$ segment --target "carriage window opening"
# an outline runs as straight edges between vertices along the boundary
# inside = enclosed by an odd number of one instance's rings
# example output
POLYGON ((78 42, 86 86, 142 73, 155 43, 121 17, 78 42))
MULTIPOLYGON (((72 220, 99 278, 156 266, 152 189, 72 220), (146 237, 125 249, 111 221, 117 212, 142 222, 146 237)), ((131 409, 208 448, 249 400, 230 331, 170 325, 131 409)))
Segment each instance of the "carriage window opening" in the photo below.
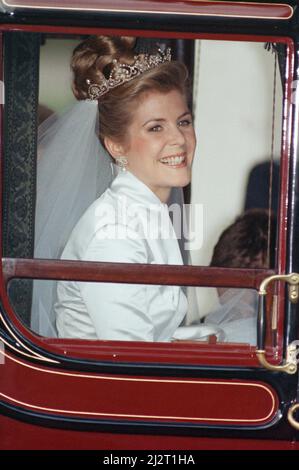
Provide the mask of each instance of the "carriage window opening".
MULTIPOLYGON (((48 144, 61 130, 60 116, 64 114, 69 134, 65 135, 71 153, 76 154, 79 137, 72 129, 72 119, 82 119, 81 109, 74 117, 72 112, 74 105, 95 110, 96 100, 91 100, 96 77, 84 78, 86 96, 78 93, 79 81, 75 86, 76 100, 72 90, 72 74, 69 67, 73 51, 86 37, 78 37, 31 34, 28 39, 40 51, 38 101, 39 142, 36 161, 36 191, 31 191, 35 172, 28 164, 25 176, 20 164, 16 163, 18 182, 14 178, 15 185, 26 184, 26 205, 35 204, 35 217, 21 228, 17 242, 21 250, 14 250, 16 240, 12 225, 7 224, 5 256, 62 259, 160 264, 187 264, 199 266, 257 269, 275 269, 277 256, 277 225, 283 96, 285 65, 285 49, 283 45, 248 42, 203 40, 185 41, 185 62, 188 67, 192 86, 191 101, 185 103, 170 89, 172 103, 184 108, 175 122, 171 109, 166 117, 151 119, 144 127, 151 139, 163 139, 163 125, 174 131, 175 151, 169 152, 170 144, 166 140, 166 150, 155 156, 157 168, 152 173, 152 161, 146 160, 140 169, 138 159, 134 160, 134 172, 130 172, 130 158, 127 172, 122 172, 123 153, 112 143, 103 150, 94 167, 88 160, 66 168, 66 157, 63 153, 55 163, 51 157, 59 154, 52 149, 48 154, 48 144), (143 199, 148 205, 143 213, 139 201, 126 212, 125 235, 121 224, 116 234, 114 223, 103 223, 111 214, 105 205, 89 223, 98 226, 102 237, 120 241, 109 252, 103 243, 101 256, 92 257, 92 249, 87 255, 82 248, 88 236, 84 230, 68 245, 71 235, 83 215, 115 180, 116 172, 126 179, 125 200, 138 187, 143 189, 143 199), (172 189, 167 200, 163 199, 165 181, 184 169, 190 151, 177 135, 186 135, 193 126, 197 138, 197 145, 194 155, 191 181, 179 182, 179 189, 172 189), (135 238, 136 231, 149 241, 147 257, 135 238), (70 196, 71 203, 67 212, 59 197, 62 191, 70 196), (154 252, 157 238, 163 240, 158 256, 154 252), (56 168, 52 181, 51 200, 48 176, 56 168), (74 193, 74 179, 80 183, 80 190, 74 193), (51 207, 56 216, 56 223, 51 223, 51 207), (42 210, 44 203, 50 208, 49 212, 42 210), (21 240, 24 233, 27 249, 21 240), (115 165, 115 158, 119 158, 119 166, 115 165), (79 258, 74 254, 82 249, 79 258), (132 255, 126 256, 129 248, 132 255)), ((182 301, 169 307, 177 314, 183 311, 175 327, 192 328, 240 320, 239 316, 254 319, 256 314, 256 294, 242 289, 187 287, 178 289, 182 301)), ((37 333, 51 337, 57 335, 55 319, 51 318, 45 330, 41 325, 48 322, 44 300, 52 314, 64 308, 49 303, 49 294, 57 302, 56 284, 48 281, 29 281, 22 279, 11 282, 9 289, 10 299, 18 315, 37 333)), ((99 129, 96 114, 93 128, 88 121, 91 115, 89 111, 80 126, 87 143, 95 142, 90 154, 99 156, 99 129)), ((137 51, 141 55, 158 43, 163 52, 159 59, 165 65, 168 47, 175 51, 176 40, 140 39, 137 51)), ((64 295, 61 304, 76 302, 80 282, 64 283, 64 295)), ((6 221, 15 206, 21 211, 20 192, 11 192, 6 204, 6 221)), ((172 289, 167 285, 169 303, 173 302, 172 289)), ((240 342, 255 344, 255 339, 240 338, 240 342)), ((227 336, 225 341, 239 342, 238 337, 227 336)), ((105 80, 109 80, 111 70, 105 68, 105 80)), ((161 286, 152 286, 152 291, 161 292, 161 286)), ((23 155, 30 148, 20 144, 23 155)), ((114 305, 119 309, 118 300, 115 294, 114 305)), ((166 340, 157 334, 156 341, 166 340)), ((11 47, 22 47, 13 41, 11 47)), ((134 159, 139 148, 134 146, 134 159)), ((114 295, 120 285, 114 285, 114 295)), ((36 63, 38 55, 30 59, 36 63)), ((7 171, 14 171, 8 164, 7 171)), ((187 143, 192 141, 188 133, 187 143)), ((121 285, 125 293, 127 285, 121 285)))

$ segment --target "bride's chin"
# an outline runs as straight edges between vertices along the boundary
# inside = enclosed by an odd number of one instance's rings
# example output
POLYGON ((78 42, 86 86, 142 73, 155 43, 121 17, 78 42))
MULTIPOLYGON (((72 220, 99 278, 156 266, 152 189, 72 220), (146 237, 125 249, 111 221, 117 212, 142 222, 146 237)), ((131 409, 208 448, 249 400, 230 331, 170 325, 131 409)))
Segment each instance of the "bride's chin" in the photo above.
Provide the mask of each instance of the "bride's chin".
POLYGON ((191 174, 187 174, 183 176, 181 174, 181 176, 177 178, 177 187, 184 187, 188 185, 191 181, 191 174))

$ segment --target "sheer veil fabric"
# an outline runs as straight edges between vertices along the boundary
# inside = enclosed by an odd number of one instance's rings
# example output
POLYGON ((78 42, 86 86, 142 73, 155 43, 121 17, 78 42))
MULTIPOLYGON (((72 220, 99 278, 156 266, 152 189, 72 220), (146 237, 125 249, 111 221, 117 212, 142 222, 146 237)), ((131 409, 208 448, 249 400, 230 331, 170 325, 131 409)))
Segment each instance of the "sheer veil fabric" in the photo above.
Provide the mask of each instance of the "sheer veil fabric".
MULTIPOLYGON (((77 102, 60 116, 52 115, 40 126, 38 134, 37 179, 36 213, 35 226, 35 245, 34 254, 35 258, 59 259, 72 230, 89 205, 107 189, 113 178, 113 166, 110 157, 101 144, 97 136, 98 128, 98 102, 86 100, 77 102)), ((40 335, 51 337, 57 337, 53 307, 56 294, 56 281, 34 280, 31 319, 31 328, 40 335)))
POLYGON ((207 315, 205 322, 205 324, 215 324, 222 328, 225 335, 225 341, 230 342, 248 343, 252 345, 256 345, 256 324, 257 320, 258 298, 257 292, 251 289, 245 289, 232 288, 224 290, 219 299, 219 306, 212 312, 207 315))

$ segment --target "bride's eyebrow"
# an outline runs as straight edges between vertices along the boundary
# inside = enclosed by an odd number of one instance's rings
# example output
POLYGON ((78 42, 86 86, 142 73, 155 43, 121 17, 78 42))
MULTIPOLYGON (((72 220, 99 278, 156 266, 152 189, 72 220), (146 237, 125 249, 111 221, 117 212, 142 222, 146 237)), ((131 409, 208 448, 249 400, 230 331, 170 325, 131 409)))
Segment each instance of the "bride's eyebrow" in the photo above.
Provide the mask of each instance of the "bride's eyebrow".
POLYGON ((188 109, 187 111, 182 114, 182 115, 177 118, 179 120, 188 115, 192 116, 190 111, 188 109))
MULTIPOLYGON (((142 127, 146 126, 148 123, 153 122, 162 122, 166 120, 167 119, 161 118, 153 118, 151 119, 150 119, 143 124, 142 127)), ((186 111, 181 115, 176 119, 179 120, 188 115, 191 115, 191 112, 188 110, 186 111)))
POLYGON ((142 127, 146 126, 148 123, 153 122, 162 122, 166 120, 163 118, 153 118, 151 119, 150 119, 143 124, 142 127))

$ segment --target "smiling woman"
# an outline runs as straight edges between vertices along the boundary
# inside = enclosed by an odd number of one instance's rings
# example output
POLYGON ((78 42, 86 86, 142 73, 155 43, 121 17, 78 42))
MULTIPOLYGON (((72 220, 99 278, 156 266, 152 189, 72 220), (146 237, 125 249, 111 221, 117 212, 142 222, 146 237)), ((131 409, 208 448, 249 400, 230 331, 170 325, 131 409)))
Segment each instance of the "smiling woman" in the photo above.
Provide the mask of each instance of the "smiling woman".
MULTIPOLYGON (((192 161, 195 149, 195 135, 190 112, 187 103, 187 69, 182 63, 171 61, 171 51, 136 54, 134 48, 134 38, 101 36, 88 38, 75 49, 72 60, 74 76, 73 91, 78 100, 81 130, 89 119, 93 133, 98 119, 96 130, 103 147, 96 136, 99 149, 93 155, 115 163, 121 169, 107 190, 87 208, 82 217, 77 219, 61 254, 61 259, 74 260, 182 265, 183 261, 167 206, 172 188, 182 188, 190 182, 192 161)), ((152 285, 123 285, 119 284, 60 281, 57 286, 56 301, 54 308, 57 330, 60 337, 74 338, 149 341, 170 341, 187 312, 187 299, 181 287, 152 285)), ((52 160, 47 150, 53 143, 51 139, 42 149, 40 171, 44 160, 52 160)), ((81 136, 73 130, 70 138, 81 145, 81 136)), ((45 193, 45 204, 53 203, 52 197, 45 193)), ((37 225, 39 214, 44 214, 44 208, 40 204, 37 211, 37 225)), ((72 165, 79 165, 73 155, 72 165)), ((63 128, 58 128, 57 133, 63 133, 63 128)), ((42 237, 37 237, 38 243, 42 243, 42 237)), ((83 164, 82 174, 86 171, 83 164)))

